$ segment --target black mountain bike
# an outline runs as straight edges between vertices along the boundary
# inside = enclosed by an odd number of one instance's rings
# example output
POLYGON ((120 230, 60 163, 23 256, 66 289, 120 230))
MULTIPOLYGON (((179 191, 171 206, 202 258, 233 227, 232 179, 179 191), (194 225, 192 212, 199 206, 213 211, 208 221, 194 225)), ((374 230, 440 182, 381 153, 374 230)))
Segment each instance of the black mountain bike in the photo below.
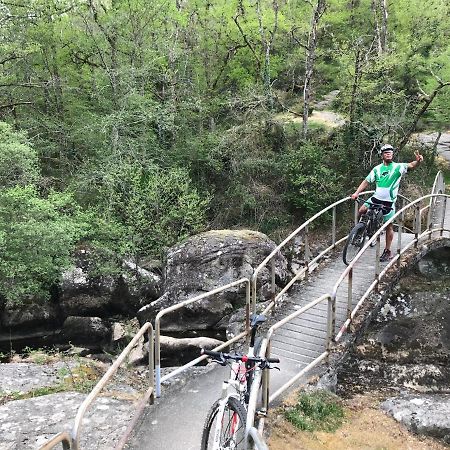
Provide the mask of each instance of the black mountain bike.
MULTIPOLYGON (((359 221, 353 228, 349 234, 343 251, 343 260, 346 265, 349 265, 359 252, 364 244, 366 237, 370 239, 383 224, 383 212, 388 212, 392 209, 382 204, 375 204, 370 202, 367 212, 361 215, 359 221)), ((356 199, 359 205, 364 204, 364 200, 356 199)), ((376 245, 373 242, 371 246, 376 245)))
POLYGON ((221 352, 202 350, 202 354, 210 355, 213 361, 224 366, 228 364, 231 368, 230 378, 224 382, 222 390, 222 397, 214 403, 207 416, 202 435, 201 450, 242 450, 246 448, 245 436, 247 409, 249 401, 250 389, 254 379, 255 371, 271 369, 271 363, 279 363, 279 358, 265 358, 257 356, 263 339, 255 337, 258 326, 267 319, 261 315, 251 316, 251 336, 249 348, 247 354, 233 354, 221 352))

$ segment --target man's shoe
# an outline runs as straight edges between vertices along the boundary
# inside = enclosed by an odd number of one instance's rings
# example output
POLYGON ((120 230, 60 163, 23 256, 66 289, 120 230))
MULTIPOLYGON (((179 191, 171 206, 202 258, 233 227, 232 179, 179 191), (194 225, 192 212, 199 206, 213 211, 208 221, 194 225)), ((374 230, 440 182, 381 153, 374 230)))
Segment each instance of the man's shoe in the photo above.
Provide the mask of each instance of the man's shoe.
POLYGON ((390 250, 384 249, 383 253, 380 258, 380 262, 386 262, 392 259, 393 257, 393 256, 390 250))

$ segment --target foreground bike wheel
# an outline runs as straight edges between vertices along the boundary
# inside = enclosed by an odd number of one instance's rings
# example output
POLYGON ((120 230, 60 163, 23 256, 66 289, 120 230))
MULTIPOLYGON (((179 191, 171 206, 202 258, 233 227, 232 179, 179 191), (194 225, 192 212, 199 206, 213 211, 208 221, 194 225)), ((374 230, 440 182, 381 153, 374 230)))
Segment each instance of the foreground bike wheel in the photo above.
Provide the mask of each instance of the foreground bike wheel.
POLYGON ((364 223, 358 223, 352 230, 349 235, 346 242, 343 252, 343 260, 345 264, 349 265, 361 249, 364 243, 366 231, 366 227, 364 223))
MULTIPOLYGON (((245 446, 246 411, 243 405, 234 397, 230 397, 225 407, 220 433, 220 443, 219 448, 225 450, 243 450, 245 446)), ((201 446, 201 450, 205 450, 212 449, 214 444, 214 435, 216 431, 217 417, 219 410, 220 399, 214 403, 208 415, 203 430, 201 446)))

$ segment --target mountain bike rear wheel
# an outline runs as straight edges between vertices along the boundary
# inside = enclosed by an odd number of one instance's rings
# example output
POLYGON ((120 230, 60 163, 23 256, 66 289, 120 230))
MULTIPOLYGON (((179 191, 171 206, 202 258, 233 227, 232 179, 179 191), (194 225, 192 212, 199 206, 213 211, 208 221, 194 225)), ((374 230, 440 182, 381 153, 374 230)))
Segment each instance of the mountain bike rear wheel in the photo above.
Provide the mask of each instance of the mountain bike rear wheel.
MULTIPOLYGON (((245 446, 246 411, 243 405, 234 397, 229 397, 225 408, 220 433, 220 441, 219 450, 243 450, 245 446)), ((203 430, 201 445, 201 450, 205 450, 212 449, 214 445, 214 435, 216 431, 217 418, 220 404, 220 399, 214 403, 208 415, 203 430)))
POLYGON ((349 265, 351 261, 355 258, 363 246, 365 240, 366 234, 366 225, 360 222, 352 229, 347 239, 343 252, 343 260, 346 265, 349 265))

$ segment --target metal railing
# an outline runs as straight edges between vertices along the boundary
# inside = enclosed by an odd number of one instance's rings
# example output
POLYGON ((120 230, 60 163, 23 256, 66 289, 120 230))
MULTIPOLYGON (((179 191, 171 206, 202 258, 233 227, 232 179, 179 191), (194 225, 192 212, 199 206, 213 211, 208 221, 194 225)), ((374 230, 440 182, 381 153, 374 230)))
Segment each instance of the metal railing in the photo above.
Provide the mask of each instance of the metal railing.
MULTIPOLYGON (((270 356, 272 336, 276 330, 320 303, 328 301, 326 349, 296 375, 269 397, 269 371, 256 371, 249 402, 246 429, 246 440, 251 439, 258 449, 267 449, 261 437, 264 425, 264 419, 260 419, 259 434, 254 425, 257 400, 261 383, 263 396, 263 410, 267 411, 269 404, 277 398, 299 379, 327 358, 331 350, 332 341, 338 342, 361 305, 389 268, 395 263, 399 264, 401 255, 424 236, 437 232, 450 231, 444 228, 445 212, 448 195, 444 195, 445 189, 442 174, 437 173, 431 194, 411 202, 403 196, 398 196, 410 204, 403 207, 373 236, 340 277, 331 294, 327 293, 319 297, 272 326, 263 340, 260 355, 270 356), (377 241, 375 279, 355 307, 351 309, 353 288, 352 283, 353 267, 373 241, 377 241), (379 258, 380 234, 388 225, 399 218, 398 251, 394 259, 380 273, 379 258), (346 277, 348 278, 348 317, 337 335, 333 336, 336 323, 336 303, 337 289, 346 277), (416 208, 414 230, 415 236, 413 241, 401 249, 401 242, 404 216, 404 212, 413 206, 416 208), (438 204, 437 198, 442 199, 444 210, 439 228, 433 227, 432 216, 438 204), (421 216, 428 211, 426 230, 422 232, 421 216), (429 198, 429 204, 420 209, 420 202, 429 198)), ((323 257, 338 245, 346 240, 348 236, 337 239, 336 207, 351 200, 349 196, 330 205, 313 216, 294 231, 275 248, 255 270, 251 279, 243 278, 172 306, 159 312, 155 319, 155 365, 153 355, 153 326, 149 323, 145 324, 98 383, 79 408, 71 436, 66 432, 58 434, 43 446, 40 450, 49 450, 59 443, 63 443, 64 449, 71 448, 78 450, 82 419, 88 407, 98 395, 142 335, 149 329, 149 352, 150 386, 139 405, 137 413, 130 424, 126 433, 116 448, 122 448, 128 435, 148 401, 153 402, 153 398, 161 396, 161 383, 206 359, 207 355, 199 357, 161 377, 161 351, 160 344, 161 320, 166 314, 244 283, 246 291, 245 330, 226 342, 214 348, 216 352, 249 335, 249 320, 250 310, 256 312, 258 274, 271 262, 271 284, 272 300, 262 314, 268 313, 296 281, 312 272, 323 257), (276 259, 284 247, 304 231, 304 265, 280 292, 276 293, 275 274, 276 259), (332 214, 331 244, 312 259, 309 243, 309 228, 312 223, 330 210, 332 214), (156 378, 156 393, 155 391, 153 373, 156 378)), ((357 205, 355 204, 355 223, 357 220, 357 205)), ((374 191, 368 191, 361 194, 369 194, 374 191)))
POLYGON ((58 434, 43 446, 39 450, 48 450, 54 448, 58 443, 63 442, 64 449, 70 448, 73 450, 79 450, 80 446, 80 438, 83 418, 87 410, 113 376, 117 371, 128 355, 145 333, 148 333, 149 373, 149 387, 139 403, 137 411, 133 419, 124 436, 116 448, 122 448, 125 443, 127 436, 127 432, 131 431, 133 424, 137 421, 145 406, 148 402, 153 403, 154 397, 154 350, 153 327, 151 323, 147 321, 141 328, 134 337, 99 381, 83 402, 78 409, 73 428, 69 436, 67 432, 58 434), (67 440, 68 436, 70 440, 68 444, 67 440))
POLYGON ((62 443, 63 450, 69 450, 71 447, 71 437, 67 431, 64 431, 59 433, 52 438, 45 444, 39 449, 42 450, 50 450, 54 448, 58 444, 62 443))
POLYGON ((260 435, 258 431, 255 427, 251 427, 248 431, 248 441, 251 439, 252 442, 247 442, 254 445, 254 447, 258 450, 269 450, 268 446, 265 443, 263 439, 260 435))
POLYGON ((433 233, 437 232, 442 236, 444 231, 450 231, 450 229, 445 229, 445 221, 447 201, 450 196, 445 194, 429 194, 418 199, 405 206, 400 210, 387 222, 380 228, 374 236, 367 241, 353 261, 347 267, 334 286, 331 296, 334 303, 336 302, 337 292, 344 280, 348 280, 347 300, 348 306, 348 316, 334 340, 338 342, 350 324, 359 309, 368 296, 379 284, 381 279, 394 264, 400 265, 402 255, 413 246, 417 247, 419 242, 422 238, 427 236, 431 237, 433 233), (355 266, 373 242, 376 242, 376 254, 374 280, 353 309, 352 305, 352 293, 353 295, 352 282, 353 270, 355 266), (397 235, 397 253, 381 271, 379 258, 380 252, 380 234, 396 219, 400 219, 400 223, 397 235), (423 232, 422 227, 420 202, 427 199, 442 199, 443 203, 443 208, 441 222, 438 227, 435 228, 428 225, 423 232), (402 224, 404 213, 413 206, 415 210, 415 223, 414 238, 406 245, 402 246, 402 224))
MULTIPOLYGON (((278 245, 263 261, 255 270, 251 278, 252 290, 252 309, 255 310, 257 299, 257 288, 258 276, 270 261, 272 302, 267 307, 264 311, 265 314, 275 307, 278 301, 292 286, 298 280, 308 276, 317 266, 318 262, 326 255, 347 239, 348 234, 338 240, 336 236, 337 230, 336 210, 338 206, 350 201, 352 197, 345 197, 323 209, 314 215, 295 230, 278 245), (284 287, 277 295, 276 290, 275 277, 276 259, 281 251, 289 243, 299 236, 304 231, 304 257, 305 263, 303 268, 298 271, 295 275, 284 287), (331 211, 332 215, 331 245, 312 258, 309 242, 309 229, 311 225, 329 211, 331 211)), ((358 211, 357 204, 355 204, 354 217, 355 224, 357 221, 357 217, 358 211)), ((406 197, 399 195, 400 200, 410 202, 406 197)), ((375 191, 365 191, 360 195, 371 194, 375 191)))
MULTIPOLYGON (((411 203, 407 198, 402 197, 403 202, 408 201, 407 205, 402 207, 364 246, 336 283, 331 294, 327 293, 317 298, 272 326, 263 340, 260 355, 270 356, 272 336, 277 329, 324 301, 328 300, 326 350, 319 355, 274 393, 269 396, 270 375, 267 370, 257 379, 255 373, 255 381, 252 386, 249 402, 246 429, 247 440, 254 425, 260 382, 262 375, 262 412, 266 413, 270 404, 298 380, 323 361, 327 359, 332 347, 333 342, 338 342, 363 302, 378 284, 383 276, 395 263, 399 264, 401 255, 413 245, 417 246, 419 240, 428 235, 431 239, 433 232, 439 232, 441 237, 444 231, 450 231, 445 228, 446 207, 448 195, 443 194, 445 187, 442 174, 438 172, 433 185, 432 194, 424 196, 411 203), (374 280, 354 308, 352 308, 353 286, 352 280, 353 274, 353 267, 374 241, 377 246, 375 253, 376 260, 374 280), (379 263, 380 253, 380 236, 387 226, 399 219, 397 248, 397 254, 381 272, 379 263), (347 319, 336 336, 333 336, 336 328, 336 302, 337 290, 346 276, 348 280, 347 299, 347 319), (404 217, 404 212, 413 207, 415 207, 414 240, 402 248, 402 237, 404 217), (438 227, 434 227, 431 219, 438 206, 438 199, 443 200, 441 221, 438 227), (422 223, 421 218, 426 210, 428 214, 425 231, 422 232, 422 223), (429 204, 420 210, 420 203, 429 198, 429 204)), ((335 207, 351 198, 345 198, 331 205, 318 213, 287 237, 256 269, 252 278, 253 296, 252 301, 256 303, 256 282, 259 271, 271 260, 273 300, 263 313, 266 313, 275 306, 278 300, 300 277, 299 273, 276 295, 274 285, 274 259, 278 253, 286 244, 303 230, 314 220, 333 208, 333 222, 332 245, 318 255, 316 261, 329 251, 345 240, 347 236, 336 242, 336 222, 335 207)), ((261 435, 264 427, 264 417, 262 417, 258 427, 261 435)), ((308 264, 299 272, 305 274, 309 271, 308 264)), ((355 203, 355 223, 357 220, 357 207, 355 203)))
POLYGON ((160 343, 161 323, 161 319, 167 314, 175 311, 186 306, 212 296, 236 286, 245 284, 246 290, 245 328, 245 330, 224 343, 214 348, 213 351, 218 351, 224 348, 248 335, 250 328, 250 323, 249 319, 250 313, 250 280, 247 278, 241 278, 241 279, 195 297, 184 301, 162 310, 158 313, 155 319, 155 356, 156 384, 156 396, 160 398, 161 392, 161 383, 168 380, 191 367, 208 358, 208 356, 204 355, 197 358, 161 377, 161 347, 160 343))

